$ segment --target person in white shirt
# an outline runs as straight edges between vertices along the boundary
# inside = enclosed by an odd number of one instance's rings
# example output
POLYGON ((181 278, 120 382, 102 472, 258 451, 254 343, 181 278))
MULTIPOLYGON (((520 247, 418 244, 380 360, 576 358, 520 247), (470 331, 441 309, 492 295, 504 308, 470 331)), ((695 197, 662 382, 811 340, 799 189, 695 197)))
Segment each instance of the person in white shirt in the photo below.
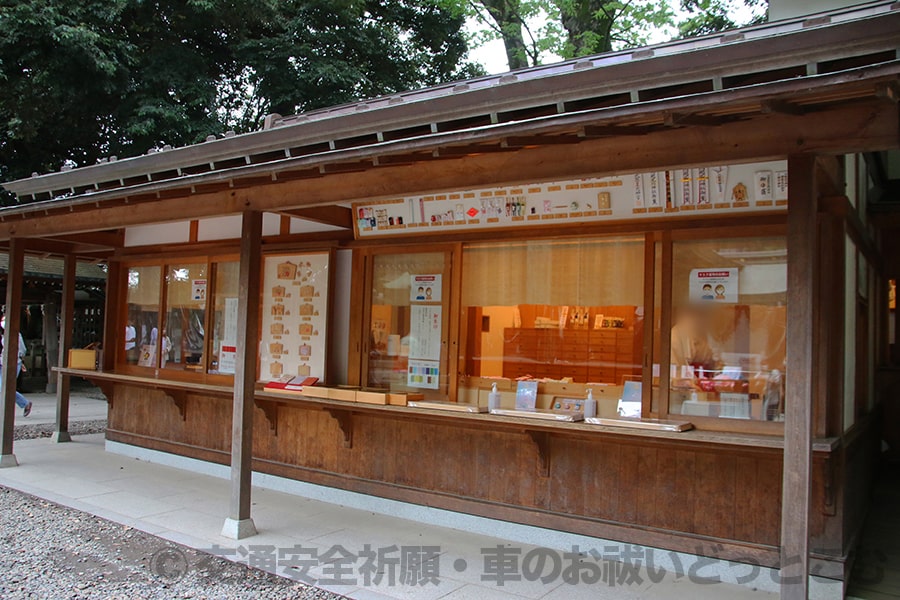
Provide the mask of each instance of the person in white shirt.
MULTIPOLYGON (((18 377, 19 373, 26 370, 23 363, 26 348, 24 340, 20 332, 18 336, 16 353, 17 367, 16 376, 18 377)), ((28 417, 32 409, 32 403, 19 392, 15 391, 15 398, 16 404, 23 409, 23 416, 28 417)), ((6 321, 5 316, 0 319, 0 337, 3 332, 5 329, 6 321)), ((2 381, 2 364, 0 364, 0 381, 2 381)), ((2 336, 0 338, 0 343, 2 343, 2 336)), ((0 352, 0 357, 2 357, 2 352, 0 352)))
POLYGON ((133 321, 129 320, 125 329, 125 349, 128 362, 137 362, 136 331, 133 321))

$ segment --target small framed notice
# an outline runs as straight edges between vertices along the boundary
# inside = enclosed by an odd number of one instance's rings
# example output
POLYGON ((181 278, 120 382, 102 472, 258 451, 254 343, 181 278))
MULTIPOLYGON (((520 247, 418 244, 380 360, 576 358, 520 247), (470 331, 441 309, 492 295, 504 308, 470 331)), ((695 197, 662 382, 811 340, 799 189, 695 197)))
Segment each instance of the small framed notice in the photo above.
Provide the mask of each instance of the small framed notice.
POLYGON ((515 406, 517 410, 535 410, 536 406, 538 385, 538 381, 521 381, 517 383, 516 401, 515 406))

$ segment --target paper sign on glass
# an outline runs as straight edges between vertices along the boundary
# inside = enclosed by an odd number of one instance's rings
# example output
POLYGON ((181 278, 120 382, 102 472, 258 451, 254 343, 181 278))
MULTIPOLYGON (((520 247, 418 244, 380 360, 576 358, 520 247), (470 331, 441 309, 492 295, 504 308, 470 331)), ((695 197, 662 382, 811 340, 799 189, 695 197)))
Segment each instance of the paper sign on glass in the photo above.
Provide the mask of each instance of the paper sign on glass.
POLYGON ((723 268, 719 269, 693 269, 690 274, 690 298, 692 302, 710 302, 737 303, 739 298, 739 277, 737 268, 723 268))
POLYGON ((442 274, 427 274, 425 275, 410 275, 410 302, 441 302, 442 296, 442 274))

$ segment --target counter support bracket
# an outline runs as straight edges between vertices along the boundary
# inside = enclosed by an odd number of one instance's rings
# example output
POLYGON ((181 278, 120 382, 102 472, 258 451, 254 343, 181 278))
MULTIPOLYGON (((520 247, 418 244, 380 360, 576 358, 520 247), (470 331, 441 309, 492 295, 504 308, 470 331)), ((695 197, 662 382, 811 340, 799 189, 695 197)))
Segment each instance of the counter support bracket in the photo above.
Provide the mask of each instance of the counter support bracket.
POLYGON ((537 450, 539 462, 539 472, 542 477, 549 477, 550 473, 550 434, 544 431, 526 430, 526 432, 534 443, 537 450))
POLYGON ((352 413, 348 410, 333 408, 326 408, 326 410, 331 417, 337 421, 343 435, 343 446, 346 448, 352 448, 353 438, 353 430, 352 413))
POLYGON ((186 421, 186 415, 187 393, 181 390, 168 389, 162 391, 174 404, 178 410, 181 417, 182 421, 186 421))
POLYGON ((278 412, 278 402, 256 399, 257 404, 262 410, 270 426, 272 432, 277 438, 278 412))
POLYGON ((112 409, 114 400, 114 393, 115 385, 113 382, 96 379, 90 381, 99 388, 107 400, 108 405, 108 409, 112 409))

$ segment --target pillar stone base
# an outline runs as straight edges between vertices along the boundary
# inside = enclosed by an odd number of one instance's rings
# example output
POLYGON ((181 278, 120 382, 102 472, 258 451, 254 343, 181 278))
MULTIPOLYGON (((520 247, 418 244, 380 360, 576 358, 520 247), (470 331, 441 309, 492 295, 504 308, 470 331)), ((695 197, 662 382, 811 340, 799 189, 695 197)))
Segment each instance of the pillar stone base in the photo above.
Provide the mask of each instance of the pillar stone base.
POLYGON ((20 466, 14 454, 6 454, 4 455, 0 455, 0 468, 15 467, 20 466))
POLYGON ((71 437, 68 431, 55 431, 51 436, 51 441, 56 443, 71 442, 71 437))
POLYGON ((227 517, 223 526, 221 536, 231 539, 238 540, 257 535, 257 531, 252 518, 238 520, 227 517))

